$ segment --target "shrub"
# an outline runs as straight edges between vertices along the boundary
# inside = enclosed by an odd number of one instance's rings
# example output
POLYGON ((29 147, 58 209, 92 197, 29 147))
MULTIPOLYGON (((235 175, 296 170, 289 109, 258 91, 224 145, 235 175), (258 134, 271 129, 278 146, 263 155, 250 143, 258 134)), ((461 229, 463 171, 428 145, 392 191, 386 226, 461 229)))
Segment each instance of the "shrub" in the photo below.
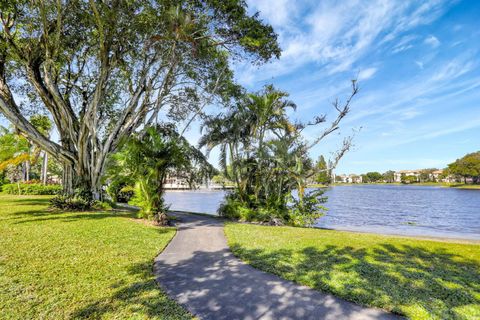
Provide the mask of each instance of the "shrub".
POLYGON ((83 196, 80 194, 76 194, 72 196, 70 195, 59 195, 50 200, 50 206, 56 209, 68 211, 85 211, 90 210, 101 211, 105 211, 112 210, 114 204, 107 201, 92 200, 83 196))
POLYGON ((109 195, 113 202, 128 203, 134 194, 134 187, 132 186, 132 182, 130 178, 120 176, 116 176, 113 180, 108 186, 106 190, 108 195, 109 195))
POLYGON ((219 215, 219 216, 224 217, 228 219, 236 220, 240 219, 240 211, 244 208, 241 202, 234 198, 230 195, 226 195, 224 202, 220 205, 217 211, 219 215))
POLYGON ((13 183, 11 184, 6 184, 2 186, 2 190, 4 193, 16 195, 56 195, 62 192, 62 185, 47 185, 28 183, 13 183))
POLYGON ((269 222, 273 216, 273 212, 265 208, 261 207, 253 209, 248 207, 235 197, 237 196, 233 193, 226 196, 225 200, 220 206, 218 210, 219 215, 228 219, 244 221, 269 222))
POLYGON ((292 196, 287 207, 285 207, 275 201, 266 205, 258 205, 251 201, 247 202, 243 202, 238 199, 235 192, 228 195, 220 206, 218 210, 219 215, 228 219, 252 222, 260 222, 275 225, 310 226, 314 224, 320 217, 324 215, 327 209, 321 205, 326 202, 327 198, 322 196, 324 192, 322 188, 305 193, 302 200, 292 196), (250 207, 245 203, 250 203, 250 207))
POLYGON ((288 224, 295 226, 312 226, 316 221, 318 219, 324 215, 327 209, 321 205, 326 202, 327 198, 322 196, 325 190, 321 189, 317 189, 305 194, 302 201, 298 201, 300 200, 292 197, 292 203, 289 207, 289 219, 288 224))
POLYGON ((131 200, 134 195, 135 188, 132 186, 128 185, 122 188, 121 188, 117 195, 117 202, 126 203, 127 203, 131 200))
POLYGON ((107 201, 94 201, 93 206, 92 204, 92 209, 99 211, 107 211, 112 210, 112 209, 114 205, 111 203, 107 201))
POLYGON ((51 207, 62 210, 77 211, 82 211, 86 210, 91 209, 95 202, 96 201, 89 200, 82 197, 76 196, 71 196, 59 195, 50 200, 51 207))

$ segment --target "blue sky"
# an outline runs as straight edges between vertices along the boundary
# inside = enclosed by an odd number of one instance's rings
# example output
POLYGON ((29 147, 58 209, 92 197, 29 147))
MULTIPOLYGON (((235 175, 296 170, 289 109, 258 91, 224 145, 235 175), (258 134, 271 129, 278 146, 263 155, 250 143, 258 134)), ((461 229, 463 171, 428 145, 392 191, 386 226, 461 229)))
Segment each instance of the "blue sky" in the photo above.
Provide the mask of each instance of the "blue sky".
MULTIPOLYGON (((281 58, 262 66, 236 62, 234 67, 238 81, 252 91, 259 90, 264 84, 272 83, 277 87, 290 93, 290 98, 299 106, 293 117, 306 121, 316 115, 326 113, 330 120, 335 116, 330 102, 337 97, 341 99, 349 95, 350 79, 357 78, 361 89, 352 106, 352 111, 342 124, 340 132, 330 137, 312 151, 312 157, 316 159, 321 153, 328 158, 340 145, 342 137, 356 132, 355 148, 344 157, 337 169, 337 173, 354 173, 434 167, 441 168, 467 153, 480 150, 480 1, 466 0, 460 1, 354 0, 247 0, 251 13, 260 12, 260 17, 276 29, 283 52, 281 58)), ((185 134, 194 145, 200 135, 198 122, 185 134)), ((312 139, 318 135, 322 128, 306 131, 307 138, 312 139)), ((213 151, 210 159, 213 164, 217 164, 218 152, 213 151)), ((0 125, 6 125, 5 121, 0 118, 0 125)))
MULTIPOLYGON (((278 34, 283 53, 279 60, 259 67, 243 64, 235 64, 238 81, 251 90, 257 90, 267 82, 291 93, 290 97, 298 106, 295 118, 307 120, 317 114, 334 115, 330 102, 336 97, 346 98, 351 78, 358 78, 361 91, 353 103, 351 113, 342 125, 341 133, 331 137, 312 151, 314 159, 323 154, 328 157, 339 145, 342 137, 356 130, 355 147, 339 164, 337 173, 353 173, 433 167, 443 168, 450 162, 469 152, 480 151, 480 1, 407 1, 403 0, 355 1, 328 1, 248 0, 251 12, 259 11, 261 18, 273 25, 278 34)), ((307 138, 313 139, 322 129, 307 131, 307 138)))

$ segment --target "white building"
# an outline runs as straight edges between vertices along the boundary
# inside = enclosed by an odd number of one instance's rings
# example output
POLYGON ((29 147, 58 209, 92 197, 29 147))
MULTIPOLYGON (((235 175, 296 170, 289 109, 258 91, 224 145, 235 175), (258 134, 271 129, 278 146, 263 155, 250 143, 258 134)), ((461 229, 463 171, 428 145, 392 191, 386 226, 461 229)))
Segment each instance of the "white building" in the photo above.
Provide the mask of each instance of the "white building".
POLYGON ((347 174, 342 174, 340 175, 335 175, 334 177, 334 181, 338 183, 362 183, 362 176, 360 175, 353 174, 345 175, 347 174))
MULTIPOLYGON (((420 176, 423 170, 426 170, 424 169, 419 169, 417 170, 404 170, 398 171, 394 173, 394 178, 395 182, 401 182, 402 175, 403 176, 412 176, 416 177, 417 182, 420 181, 420 176)), ((443 182, 450 183, 455 182, 455 178, 454 177, 450 175, 446 177, 443 177, 444 170, 436 170, 429 174, 429 180, 436 182, 443 182)))
POLYGON ((400 183, 402 180, 402 176, 415 176, 418 182, 419 180, 421 171, 423 170, 419 169, 417 170, 404 170, 398 171, 394 173, 394 181, 400 183))

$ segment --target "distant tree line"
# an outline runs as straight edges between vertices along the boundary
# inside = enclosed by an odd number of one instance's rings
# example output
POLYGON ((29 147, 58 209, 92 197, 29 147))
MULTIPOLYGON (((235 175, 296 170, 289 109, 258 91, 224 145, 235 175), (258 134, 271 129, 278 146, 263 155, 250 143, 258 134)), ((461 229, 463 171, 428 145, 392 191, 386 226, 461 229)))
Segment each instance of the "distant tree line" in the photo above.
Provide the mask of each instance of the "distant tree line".
MULTIPOLYGON (((368 172, 360 176, 354 175, 350 175, 351 182, 358 183, 390 183, 400 182, 404 184, 438 182, 444 181, 451 182, 480 184, 480 150, 466 155, 449 164, 445 169, 441 170, 434 168, 428 168, 417 171, 413 174, 405 173, 397 173, 393 170, 389 170, 383 173, 375 171, 368 172), (399 180, 397 175, 400 175, 399 180)), ((332 172, 327 170, 326 160, 321 155, 315 166, 316 172, 315 178, 312 183, 327 185, 333 182, 339 181, 333 181, 332 172)))

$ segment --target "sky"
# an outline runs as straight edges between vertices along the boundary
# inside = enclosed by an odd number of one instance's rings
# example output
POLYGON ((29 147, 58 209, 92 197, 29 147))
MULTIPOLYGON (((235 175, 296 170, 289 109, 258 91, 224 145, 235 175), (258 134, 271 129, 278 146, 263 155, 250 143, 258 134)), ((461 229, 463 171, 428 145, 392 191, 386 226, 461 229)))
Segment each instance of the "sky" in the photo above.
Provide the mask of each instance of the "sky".
MULTIPOLYGON (((480 1, 427 1, 385 0, 356 1, 306 0, 248 0, 250 13, 259 12, 260 18, 272 25, 279 36, 280 45, 283 51, 280 59, 261 66, 253 66, 246 62, 234 64, 237 81, 254 92, 269 82, 288 93, 299 109, 291 116, 305 122, 317 115, 326 114, 331 121, 335 115, 331 102, 336 98, 343 100, 350 94, 350 79, 357 79, 361 90, 352 103, 352 111, 341 125, 340 131, 312 150, 312 157, 317 158, 321 153, 328 158, 340 145, 342 137, 355 133, 354 148, 341 160, 336 173, 361 173, 376 171, 428 168, 442 168, 463 155, 480 149, 480 1)), ((306 138, 312 140, 323 130, 319 127, 306 132, 306 138)))
MULTIPOLYGON (((251 15, 258 12, 261 19, 272 25, 279 36, 279 42, 283 51, 281 58, 260 66, 254 66, 246 61, 233 63, 237 81, 251 91, 257 91, 270 82, 279 89, 289 92, 291 98, 297 105, 297 112, 291 115, 295 120, 308 121, 317 115, 327 114, 327 120, 334 120, 335 114, 331 102, 338 97, 343 102, 350 92, 350 81, 357 78, 360 91, 353 101, 351 112, 341 124, 341 129, 312 150, 311 155, 315 160, 322 154, 328 159, 340 146, 343 137, 355 134, 354 147, 339 163, 336 173, 359 174, 371 171, 379 171, 430 168, 441 168, 468 153, 480 150, 480 0, 428 0, 420 1, 398 0, 294 0, 247 0, 251 15)), ((185 135, 196 146, 200 134, 198 122, 185 135)), ((307 139, 312 140, 320 134, 325 127, 304 130, 307 139)), ((210 163, 218 164, 218 150, 211 153, 210 163)), ((6 125, 5 120, 0 118, 0 125, 6 125)))

